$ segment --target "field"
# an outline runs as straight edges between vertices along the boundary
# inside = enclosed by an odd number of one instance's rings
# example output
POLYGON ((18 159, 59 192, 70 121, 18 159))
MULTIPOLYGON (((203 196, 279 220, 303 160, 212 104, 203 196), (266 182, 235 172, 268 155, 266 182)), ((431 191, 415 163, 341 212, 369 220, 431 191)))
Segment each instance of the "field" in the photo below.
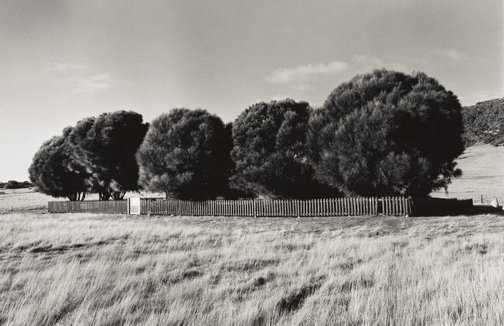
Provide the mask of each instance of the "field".
POLYGON ((323 218, 281 219, 164 217, 160 218, 89 215, 57 215, 26 213, 0 214, 0 321, 7 325, 353 325, 498 325, 504 323, 504 236, 504 220, 501 216, 487 215, 467 217, 419 218, 323 218))
MULTIPOLYGON (((474 202, 479 202, 482 194, 484 202, 488 203, 494 198, 498 198, 500 204, 504 203, 504 170, 503 166, 504 158, 504 150, 503 146, 497 147, 487 144, 485 145, 477 145, 467 148, 465 152, 457 159, 458 167, 462 169, 463 173, 462 177, 455 179, 448 188, 448 197, 468 198, 473 198, 474 202)), ((443 189, 432 194, 433 196, 442 198, 446 197, 443 189)))
MULTIPOLYGON (((28 190, 8 191, 0 195, 0 325, 472 325, 504 325, 504 217, 499 215, 417 218, 357 217, 287 219, 283 218, 155 217, 130 217, 115 215, 69 214, 46 215, 47 196, 28 190)), ((498 192, 502 173, 495 173, 497 167, 476 168, 477 164, 496 160, 500 152, 476 146, 459 163, 466 171, 465 179, 457 180, 450 193, 462 198, 486 189, 498 192), (492 174, 496 177, 475 178, 492 174)))

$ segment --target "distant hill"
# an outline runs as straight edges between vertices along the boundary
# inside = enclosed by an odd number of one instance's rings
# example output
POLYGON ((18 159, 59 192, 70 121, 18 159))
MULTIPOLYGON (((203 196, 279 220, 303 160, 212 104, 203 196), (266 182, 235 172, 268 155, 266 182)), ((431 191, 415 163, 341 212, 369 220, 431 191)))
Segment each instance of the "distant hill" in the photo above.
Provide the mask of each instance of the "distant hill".
POLYGON ((467 147, 479 143, 491 144, 496 146, 500 145, 504 145, 504 98, 500 98, 476 103, 476 104, 472 106, 464 107, 462 111, 465 130, 464 139, 467 147))

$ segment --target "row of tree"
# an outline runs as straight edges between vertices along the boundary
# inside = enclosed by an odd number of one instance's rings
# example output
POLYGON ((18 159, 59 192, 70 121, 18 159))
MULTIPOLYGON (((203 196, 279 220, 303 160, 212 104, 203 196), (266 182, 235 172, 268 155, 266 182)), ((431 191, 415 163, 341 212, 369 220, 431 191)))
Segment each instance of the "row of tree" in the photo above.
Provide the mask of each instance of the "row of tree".
POLYGON ((330 197, 344 195, 378 196, 391 195, 405 195, 426 196, 434 189, 447 187, 452 178, 461 174, 453 160, 463 152, 461 107, 455 95, 424 73, 405 74, 393 71, 377 70, 371 73, 357 76, 336 88, 329 96, 321 108, 314 109, 306 102, 297 102, 290 99, 255 104, 246 109, 232 124, 225 125, 220 118, 203 110, 175 109, 158 117, 148 126, 136 112, 119 111, 81 120, 75 127, 66 128, 63 134, 44 143, 35 156, 30 171, 30 178, 41 191, 56 197, 66 196, 71 200, 83 200, 86 192, 98 192, 102 200, 123 198, 125 192, 141 189, 164 193, 171 198, 203 200, 221 196, 229 198, 266 196, 280 198, 330 197))
POLYGON ((71 200, 84 200, 86 193, 91 192, 98 193, 101 200, 122 199, 127 191, 138 191, 138 165, 135 158, 136 152, 142 142, 149 125, 143 122, 142 116, 136 112, 118 111, 111 113, 105 113, 97 117, 89 117, 80 121, 73 127, 64 128, 62 136, 57 136, 44 143, 35 155, 32 164, 29 169, 30 178, 40 191, 55 197, 67 197, 71 200))
POLYGON ((0 182, 0 189, 14 189, 29 188, 33 186, 31 182, 27 181, 22 181, 10 180, 6 182, 0 182))

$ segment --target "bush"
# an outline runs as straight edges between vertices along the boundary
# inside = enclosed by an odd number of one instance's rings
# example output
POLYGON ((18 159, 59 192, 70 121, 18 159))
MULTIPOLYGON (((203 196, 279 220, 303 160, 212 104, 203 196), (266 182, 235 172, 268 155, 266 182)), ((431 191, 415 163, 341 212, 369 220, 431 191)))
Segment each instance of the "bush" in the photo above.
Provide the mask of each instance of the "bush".
POLYGON ((2 183, 0 184, 0 188, 9 189, 16 189, 29 188, 33 186, 29 181, 25 181, 21 182, 13 180, 11 180, 6 183, 2 183))
POLYGON ((143 123, 142 115, 131 111, 117 111, 115 112, 102 114, 96 118, 91 117, 81 120, 69 135, 69 143, 72 149, 72 154, 76 163, 83 166, 89 174, 86 181, 91 191, 98 192, 101 200, 116 199, 122 199, 127 191, 138 191, 138 174, 139 170, 135 156, 148 128, 148 124, 143 123))
POLYGON ((140 184, 150 191, 165 193, 167 197, 187 200, 191 199, 195 200, 212 199, 227 192, 227 178, 231 165, 229 153, 231 140, 224 124, 220 118, 203 110, 173 109, 170 113, 161 115, 153 121, 139 150, 137 156, 140 167, 140 184))
POLYGON ((84 169, 75 163, 72 154, 72 150, 67 141, 68 135, 72 131, 72 127, 65 129, 62 136, 53 137, 52 139, 44 143, 34 156, 33 161, 29 169, 30 179, 41 192, 54 197, 66 197, 72 201, 84 199, 87 190, 86 179, 88 175, 84 169))
POLYGON ((453 161, 463 152, 461 107, 457 98, 452 92, 448 91, 434 79, 422 73, 408 75, 398 72, 383 70, 377 70, 371 73, 356 76, 350 81, 339 86, 329 95, 322 108, 315 113, 310 120, 308 140, 311 160, 315 168, 317 177, 322 181, 340 189, 348 195, 376 196, 397 195, 425 196, 435 189, 447 187, 453 177, 459 176, 461 172, 453 161))
POLYGON ((327 197, 334 196, 336 192, 314 180, 314 172, 307 159, 306 132, 311 110, 308 103, 288 99, 281 101, 275 101, 268 103, 263 102, 252 105, 237 118, 233 125, 233 144, 232 157, 235 164, 235 169, 232 179, 232 185, 236 188, 249 193, 280 198, 306 198, 323 196, 327 197))

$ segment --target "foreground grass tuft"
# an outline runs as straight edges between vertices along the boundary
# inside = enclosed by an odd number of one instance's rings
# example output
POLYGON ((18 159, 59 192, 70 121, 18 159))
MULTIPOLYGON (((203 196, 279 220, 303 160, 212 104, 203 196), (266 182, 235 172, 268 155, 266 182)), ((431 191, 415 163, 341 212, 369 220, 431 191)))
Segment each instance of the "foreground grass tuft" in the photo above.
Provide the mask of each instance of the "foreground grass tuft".
POLYGON ((55 215, 26 213, 0 215, 0 324, 13 325, 338 325, 496 325, 504 323, 504 238, 504 218, 496 216, 425 218, 342 218, 286 219, 135 217, 90 215, 55 215))

